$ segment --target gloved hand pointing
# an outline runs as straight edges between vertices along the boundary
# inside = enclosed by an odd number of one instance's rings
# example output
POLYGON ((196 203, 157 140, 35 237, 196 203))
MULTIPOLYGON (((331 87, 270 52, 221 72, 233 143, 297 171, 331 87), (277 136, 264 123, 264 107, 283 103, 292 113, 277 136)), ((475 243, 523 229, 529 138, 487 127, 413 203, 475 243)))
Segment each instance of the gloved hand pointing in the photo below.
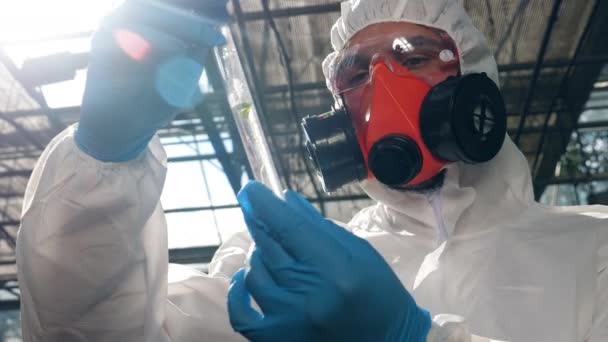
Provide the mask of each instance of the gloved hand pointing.
POLYGON ((431 327, 430 314, 419 307, 389 266, 370 244, 324 218, 308 202, 295 192, 286 192, 284 202, 259 183, 252 182, 241 191, 238 197, 250 232, 256 243, 256 250, 252 255, 250 271, 241 270, 235 275, 228 297, 228 307, 231 323, 234 329, 252 341, 424 341, 431 327), (250 294, 261 308, 261 313, 251 307, 250 294))
POLYGON ((158 129, 166 125, 183 108, 193 107, 201 99, 198 83, 202 73, 204 60, 212 47, 224 43, 224 39, 218 30, 218 25, 227 20, 226 0, 203 0, 201 12, 206 16, 199 18, 170 11, 155 5, 153 0, 127 0, 123 5, 105 19, 93 38, 85 92, 82 104, 81 117, 75 138, 78 145, 83 151, 101 161, 118 162, 132 159, 145 149, 149 141, 158 129))

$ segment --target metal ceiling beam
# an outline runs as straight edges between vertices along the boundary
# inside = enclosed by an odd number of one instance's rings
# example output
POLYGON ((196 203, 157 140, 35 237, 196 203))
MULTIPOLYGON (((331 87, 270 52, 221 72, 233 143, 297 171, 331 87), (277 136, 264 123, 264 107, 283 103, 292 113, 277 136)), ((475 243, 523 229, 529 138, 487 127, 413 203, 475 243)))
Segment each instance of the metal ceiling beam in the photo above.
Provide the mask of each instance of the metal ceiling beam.
MULTIPOLYGON (((15 265, 16 261, 16 258, 3 258, 3 260, 0 260, 0 265, 5 266, 15 265)), ((17 280, 15 279, 2 279, 1 281, 4 282, 17 280)), ((3 290, 4 288, 0 286, 0 290, 3 290)), ((2 276, 4 276, 3 274, 2 276)))
POLYGON ((190 212, 209 211, 213 211, 238 208, 241 207, 237 204, 230 204, 228 205, 211 206, 197 207, 186 207, 182 208, 168 209, 163 212, 166 214, 179 213, 190 212))
POLYGON ((37 159, 41 156, 42 150, 38 149, 33 149, 29 151, 0 151, 0 161, 6 162, 0 166, 7 167, 7 162, 13 162, 13 165, 17 161, 22 160, 37 159))
POLYGON ((209 160, 213 160, 218 159, 217 155, 213 154, 206 154, 204 155, 196 155, 177 157, 168 158, 167 160, 170 164, 171 163, 190 162, 195 161, 209 160))
POLYGON ((48 115, 52 116, 56 118, 63 117, 70 115, 79 114, 81 107, 77 106, 73 107, 53 108, 48 110, 36 109, 32 110, 12 111, 3 113, 8 117, 13 118, 21 118, 35 116, 44 116, 48 115))
POLYGON ((540 180, 536 182, 545 186, 550 185, 573 184, 577 184, 594 182, 599 181, 608 181, 608 174, 593 174, 589 176, 585 175, 580 175, 569 177, 561 177, 555 178, 548 180, 540 180))
POLYGON ((6 68, 16 81, 18 81, 31 98, 38 103, 47 117, 50 125, 57 133, 63 129, 63 125, 55 118, 48 114, 50 110, 43 95, 34 87, 28 84, 21 76, 21 72, 14 63, 0 46, 0 63, 4 64, 6 68))
POLYGON ((554 0, 553 6, 551 12, 543 38, 538 54, 535 69, 534 67, 532 78, 521 112, 521 116, 517 132, 514 138, 514 144, 519 145, 521 134, 526 122, 526 118, 530 109, 535 93, 538 80, 539 79, 542 66, 545 59, 545 55, 550 42, 554 26, 558 19, 559 10, 561 9, 562 0, 554 0))
POLYGON ((363 200, 370 200, 369 196, 368 196, 364 194, 357 194, 353 195, 337 195, 323 196, 321 199, 317 198, 312 198, 308 197, 307 200, 310 202, 317 203, 323 201, 326 205, 327 203, 336 202, 352 201, 363 200))
POLYGON ((235 194, 239 192, 241 188, 241 175, 242 173, 240 167, 233 163, 231 156, 227 151, 216 125, 211 116, 209 107, 204 104, 198 107, 200 111, 200 117, 204 126, 212 146, 226 176, 235 194))
POLYGON ((6 241, 6 242, 13 251, 15 251, 16 247, 16 241, 14 237, 8 233, 8 232, 4 226, 0 224, 0 237, 6 241))
POLYGON ((29 177, 31 174, 32 170, 12 170, 14 171, 0 172, 0 178, 17 177, 29 177))
MULTIPOLYGON (((0 199, 18 198, 22 198, 25 194, 21 192, 6 192, 4 193, 0 193, 0 199)), ((0 213, 2 213, 6 216, 10 216, 5 213, 6 212, 0 211, 0 213)), ((1 230, 1 225, 0 228, 1 230)))
MULTIPOLYGON (((224 122, 232 141, 233 148, 233 152, 230 159, 232 163, 234 170, 236 170, 234 177, 236 178, 235 182, 240 186, 243 167, 250 178, 253 178, 253 172, 246 155, 245 148, 241 139, 227 96, 218 97, 217 105, 218 104, 223 122, 224 122)), ((209 63, 207 70, 207 76, 210 83, 215 92, 227 93, 226 91, 224 83, 218 63, 209 63)), ((236 194, 240 189, 240 188, 234 193, 236 194)), ((219 118, 215 117, 214 120, 219 118)))
POLYGON ((67 33, 37 38, 33 39, 13 40, 7 40, 0 42, 0 45, 5 46, 30 45, 31 44, 49 42, 65 40, 83 39, 88 38, 92 36, 94 32, 92 31, 82 31, 84 32, 67 33))
MULTIPOLYGON (((559 90, 552 100, 544 120, 542 133, 536 148, 536 153, 531 171, 535 174, 543 147, 544 147, 545 138, 549 127, 549 121, 552 115, 560 97, 562 97, 568 89, 568 81, 576 63, 580 56, 581 51, 588 36, 591 30, 594 18, 595 18, 600 2, 599 0, 595 0, 592 12, 588 19, 582 34, 578 42, 572 59, 568 66, 567 70, 563 76, 559 86, 559 90)), ((556 120, 558 128, 563 129, 559 120, 556 120)), ((566 140, 564 144, 568 143, 569 137, 563 136, 562 138, 566 140)), ((559 113, 555 114, 559 116, 559 113)))
POLYGON ((169 249, 169 263, 188 264, 205 264, 211 262, 214 255, 218 248, 218 246, 208 246, 204 247, 187 248, 173 249, 169 249))
POLYGON ((17 131, 28 141, 34 146, 39 149, 43 149, 43 145, 33 136, 33 134, 26 130, 23 126, 19 124, 11 118, 6 115, 2 113, 0 113, 0 120, 4 121, 14 128, 17 131))
POLYGON ((0 311, 16 311, 20 310, 20 301, 18 300, 0 300, 0 311))
MULTIPOLYGON (((568 109, 568 113, 557 115, 554 126, 558 127, 558 134, 547 134, 540 161, 534 175, 535 183, 535 196, 539 199, 545 188, 543 180, 553 178, 556 165, 566 151, 572 132, 576 130, 580 115, 589 99, 589 95, 595 87, 595 83, 602 71, 604 65, 586 65, 575 67, 569 76, 566 86, 559 94, 562 107, 568 109)), ((608 32, 608 23, 601 14, 608 13, 608 2, 601 0, 596 3, 600 7, 593 11, 597 16, 598 20, 594 20, 588 36, 583 45, 580 54, 583 56, 608 54, 608 47, 605 43, 608 32)))
MULTIPOLYGON (((195 207, 186 207, 182 208, 168 209, 164 211, 165 214, 180 213, 190 212, 209 211, 216 211, 220 210, 240 208, 240 205, 236 204, 230 204, 226 205, 211 206, 195 207)), ((368 195, 362 194, 358 195, 339 195, 323 197, 319 198, 313 198, 309 197, 306 199, 313 203, 322 202, 339 202, 343 201, 364 200, 369 199, 368 195)))
MULTIPOLYGON (((4 204, 4 208, 0 210, 0 216, 1 220, 10 221, 15 220, 15 218, 11 215, 9 215, 8 211, 9 207, 5 205, 4 204)), ((7 230, 4 226, 0 224, 0 240, 2 235, 3 234, 8 234, 7 230)), ((10 241, 8 241, 13 243, 12 245, 14 245, 14 239, 11 238, 13 237, 9 234, 7 239, 13 239, 10 241)))
POLYGON ((0 193, 0 199, 8 199, 19 198, 23 198, 25 194, 20 192, 9 192, 5 193, 0 193))
MULTIPOLYGON (((599 130, 601 129, 608 130, 608 120, 603 121, 589 122, 578 124, 579 130, 599 130)), ((525 127, 523 131, 524 134, 541 133, 546 129, 543 127, 525 127)), ((547 133, 555 132, 559 132, 561 128, 554 126, 547 128, 547 133)), ((509 129, 509 133, 511 134, 515 133, 516 129, 515 128, 509 129)))
MULTIPOLYGON (((498 65, 499 72, 512 72, 519 71, 532 70, 536 67, 536 63, 517 63, 513 64, 498 65)), ((576 66, 582 65, 601 64, 608 63, 608 55, 598 55, 596 56, 588 56, 579 58, 572 64, 576 66)), ((559 68, 563 68, 567 67, 572 63, 572 59, 560 59, 556 60, 548 60, 543 62, 540 69, 559 68)))
MULTIPOLYGON (((296 7, 276 9, 270 11, 270 15, 274 18, 279 18, 301 16, 306 16, 330 13, 340 13, 340 2, 335 2, 335 3, 316 5, 296 7)), ((254 12, 243 12, 242 17, 242 21, 248 21, 265 20, 266 14, 262 11, 258 11, 254 12)))

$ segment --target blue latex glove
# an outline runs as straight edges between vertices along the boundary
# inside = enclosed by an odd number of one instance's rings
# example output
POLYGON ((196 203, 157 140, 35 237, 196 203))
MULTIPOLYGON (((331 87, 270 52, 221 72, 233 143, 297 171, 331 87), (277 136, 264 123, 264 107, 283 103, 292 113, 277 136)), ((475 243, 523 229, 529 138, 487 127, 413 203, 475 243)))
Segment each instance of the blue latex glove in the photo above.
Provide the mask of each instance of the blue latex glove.
POLYGON ((295 192, 286 192, 284 202, 259 183, 251 182, 243 189, 238 196, 248 227, 257 247, 251 258, 251 265, 248 272, 241 270, 234 277, 228 296, 228 310, 233 328, 251 341, 424 341, 431 327, 431 320, 428 312, 419 308, 390 267, 370 244, 326 219, 304 199, 295 192), (250 294, 261 308, 262 314, 251 307, 250 294))
POLYGON ((83 100, 80 121, 75 138, 78 145, 83 151, 101 161, 118 162, 133 159, 143 151, 157 130, 170 122, 180 109, 194 106, 202 99, 198 85, 203 69, 203 63, 211 48, 226 41, 218 30, 219 25, 228 20, 226 5, 227 0, 204 0, 198 10, 208 16, 199 18, 177 13, 152 5, 147 0, 129 0, 105 19, 93 38, 85 92, 83 100))

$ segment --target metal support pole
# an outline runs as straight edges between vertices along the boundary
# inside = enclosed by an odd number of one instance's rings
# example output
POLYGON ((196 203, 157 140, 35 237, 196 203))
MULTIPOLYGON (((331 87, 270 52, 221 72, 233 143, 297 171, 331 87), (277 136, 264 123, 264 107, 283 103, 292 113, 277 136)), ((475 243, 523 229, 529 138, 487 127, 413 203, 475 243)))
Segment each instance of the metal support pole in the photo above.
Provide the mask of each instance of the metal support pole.
POLYGON ((218 160, 219 160, 231 186, 234 191, 235 195, 241 190, 241 173, 239 169, 232 161, 225 147, 219 131, 217 129, 216 124, 213 119, 212 114, 208 107, 204 105, 199 106, 200 114, 201 119, 206 132, 213 147, 218 160))
POLYGON ((33 87, 28 84, 24 80, 21 76, 20 71, 13 62, 6 54, 4 50, 0 48, 0 62, 5 65, 10 74, 20 83, 29 95, 33 99, 39 104, 43 112, 47 117, 51 126, 55 131, 59 132, 63 129, 63 125, 55 118, 50 114, 51 110, 46 101, 43 95, 39 92, 33 87))
MULTIPOLYGON (((565 73, 562 78, 557 94, 553 98, 543 123, 543 129, 537 147, 536 153, 531 171, 535 175, 536 170, 544 144, 550 119, 559 98, 563 94, 567 91, 568 81, 573 68, 578 59, 584 43, 589 35, 593 21, 596 15, 600 2, 599 0, 596 0, 589 18, 586 24, 583 32, 578 42, 572 59, 565 73)), ((559 113, 555 113, 558 117, 556 122, 560 129, 562 129, 559 113)), ((568 144, 567 138, 562 135, 562 139, 566 139, 565 144, 568 144)))
POLYGON ((563 0, 555 0, 553 6, 551 13, 538 55, 533 73, 532 79, 522 110, 517 133, 514 139, 514 143, 518 146, 521 137, 521 133, 525 124, 527 115, 530 109, 535 92, 537 83, 540 76, 541 67, 543 63, 553 30, 554 26, 557 21, 559 11, 563 0))
POLYGON ((0 120, 2 120, 6 122, 10 125, 16 130, 28 141, 35 147, 40 150, 41 150, 45 147, 36 139, 35 139, 33 135, 19 124, 11 118, 7 116, 0 113, 0 120))
POLYGON ((16 242, 14 237, 10 235, 3 225, 0 224, 0 237, 6 241, 9 246, 9 247, 13 249, 13 252, 16 248, 16 242))
MULTIPOLYGON (((242 141, 238 132, 237 126, 233 116, 231 108, 225 95, 218 100, 218 101, 224 120, 227 124, 233 144, 233 156, 232 161, 238 163, 234 165, 236 166, 240 165, 244 166, 249 178, 252 179, 254 178, 252 170, 245 153, 242 141)), ((225 91, 221 75, 216 60, 212 64, 211 57, 206 70, 207 76, 210 83, 215 92, 221 91, 225 93, 225 91)))

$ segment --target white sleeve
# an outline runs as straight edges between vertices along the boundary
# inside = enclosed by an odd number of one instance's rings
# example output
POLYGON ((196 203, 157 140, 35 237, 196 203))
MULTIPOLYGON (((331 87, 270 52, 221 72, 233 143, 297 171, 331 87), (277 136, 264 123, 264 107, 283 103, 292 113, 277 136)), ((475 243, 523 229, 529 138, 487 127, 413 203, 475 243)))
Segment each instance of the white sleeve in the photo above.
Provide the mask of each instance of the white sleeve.
POLYGON ((428 342, 505 342, 499 340, 491 339, 470 334, 465 320, 459 316, 446 314, 442 314, 434 317, 431 330, 430 330, 426 340, 428 342))
POLYGON ((176 342, 199 341, 206 336, 220 338, 211 340, 234 341, 243 340, 229 326, 225 302, 229 283, 227 278, 211 278, 203 275, 176 280, 168 284, 167 230, 163 212, 159 201, 166 173, 166 156, 158 138, 153 139, 147 150, 134 160, 123 163, 104 163, 96 160, 79 150, 73 141, 74 128, 70 127, 54 139, 45 150, 35 168, 27 187, 17 245, 17 259, 20 285, 23 336, 26 342, 85 341, 135 341, 176 342))
MULTIPOLYGON (((608 341, 608 229, 599 230, 598 242, 597 277, 595 281, 594 308, 591 328, 587 331, 584 342, 593 342, 608 341)), ((427 342, 496 342, 496 340, 470 335, 465 321, 461 317, 453 315, 437 315, 434 319, 432 328, 427 338, 427 342)))
POLYGON ((248 259, 249 253, 253 243, 247 232, 241 232, 236 234, 220 246, 209 266, 209 275, 203 274, 186 267, 178 265, 170 265, 169 272, 169 288, 165 327, 171 341, 183 342, 188 341, 220 341, 224 342, 239 341, 246 341, 243 337, 233 331, 229 324, 226 306, 227 302, 227 292, 231 278, 236 271, 244 266, 248 259))
POLYGON ((595 307, 592 321, 592 325, 589 338, 585 340, 588 342, 593 342, 608 341, 608 230, 606 229, 600 231, 598 254, 598 272, 595 291, 595 307))
POLYGON ((214 256, 212 261, 209 266, 209 276, 231 278, 238 270, 248 264, 250 255, 253 251, 254 245, 250 235, 247 231, 242 231, 234 235, 219 247, 214 256))
POLYGON ((17 245, 18 272, 22 299, 22 326, 25 341, 77 341, 142 340, 145 325, 162 319, 163 312, 158 308, 165 301, 167 264, 166 229, 159 201, 166 173, 165 156, 157 138, 151 144, 156 146, 155 152, 149 149, 136 159, 125 163, 102 163, 80 151, 74 143, 74 125, 57 136, 44 151, 34 170, 27 187, 17 245), (161 249, 149 254, 153 248, 161 249))

